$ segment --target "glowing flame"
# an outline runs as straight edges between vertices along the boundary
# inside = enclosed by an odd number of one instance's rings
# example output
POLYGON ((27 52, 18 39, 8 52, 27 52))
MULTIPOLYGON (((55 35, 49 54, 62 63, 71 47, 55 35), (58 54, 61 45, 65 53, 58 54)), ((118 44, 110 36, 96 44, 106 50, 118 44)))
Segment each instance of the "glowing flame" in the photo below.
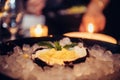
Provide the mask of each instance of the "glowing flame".
POLYGON ((43 35, 43 29, 42 25, 38 25, 36 26, 32 26, 30 29, 30 36, 33 37, 39 37, 43 35))
POLYGON ((41 35, 42 35, 42 26, 41 25, 37 25, 35 29, 35 32, 37 37, 41 35))
POLYGON ((88 32, 93 33, 94 31, 94 25, 91 23, 89 23, 88 26, 88 32))

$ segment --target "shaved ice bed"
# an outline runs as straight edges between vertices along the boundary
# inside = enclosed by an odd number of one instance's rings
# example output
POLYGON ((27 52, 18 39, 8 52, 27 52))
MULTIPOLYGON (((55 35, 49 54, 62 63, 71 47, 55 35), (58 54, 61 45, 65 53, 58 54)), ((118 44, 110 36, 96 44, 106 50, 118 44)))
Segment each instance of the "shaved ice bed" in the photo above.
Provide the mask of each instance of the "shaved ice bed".
POLYGON ((89 48, 87 48, 89 53, 89 57, 87 57, 85 62, 80 63, 76 64, 74 64, 73 68, 67 67, 60 65, 55 65, 52 67, 46 66, 42 68, 32 61, 31 56, 34 50, 40 47, 36 44, 35 44, 32 46, 30 46, 26 44, 25 43, 21 49, 19 46, 16 46, 13 51, 11 55, 11 52, 10 55, 1 55, 0 58, 0 73, 4 74, 11 77, 11 78, 19 80, 119 80, 120 78, 120 54, 112 54, 111 51, 109 51, 98 45, 94 45, 93 47, 89 48))

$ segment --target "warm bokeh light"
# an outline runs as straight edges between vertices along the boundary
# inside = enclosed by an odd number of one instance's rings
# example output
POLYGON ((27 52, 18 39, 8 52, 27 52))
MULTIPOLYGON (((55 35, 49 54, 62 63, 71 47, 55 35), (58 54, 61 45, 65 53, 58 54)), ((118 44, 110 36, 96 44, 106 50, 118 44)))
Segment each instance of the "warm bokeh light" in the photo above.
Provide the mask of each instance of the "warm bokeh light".
POLYGON ((89 23, 88 26, 87 30, 88 28, 88 32, 93 33, 94 31, 94 25, 91 23, 89 23))
POLYGON ((4 10, 8 10, 10 8, 9 4, 10 0, 6 0, 4 8, 4 10))
POLYGON ((38 37, 47 36, 48 34, 48 30, 47 26, 39 24, 35 26, 32 26, 30 29, 30 36, 33 37, 38 37))
POLYGON ((42 28, 42 26, 40 25, 36 25, 38 26, 32 27, 30 28, 30 32, 31 36, 36 37, 42 36, 42 31, 43 33, 42 28))
POLYGON ((36 36, 38 36, 42 34, 42 26, 41 25, 37 25, 35 29, 36 36))

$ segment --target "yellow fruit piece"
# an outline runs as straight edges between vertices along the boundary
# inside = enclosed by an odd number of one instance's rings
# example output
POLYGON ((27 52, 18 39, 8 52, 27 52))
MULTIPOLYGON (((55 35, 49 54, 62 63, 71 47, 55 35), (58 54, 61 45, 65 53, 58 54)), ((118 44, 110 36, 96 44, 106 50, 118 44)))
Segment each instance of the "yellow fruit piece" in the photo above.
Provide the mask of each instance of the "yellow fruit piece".
POLYGON ((58 51, 53 48, 54 49, 51 49, 47 51, 41 52, 42 51, 37 51, 36 53, 38 58, 42 60, 51 65, 56 64, 64 65, 64 61, 72 61, 80 57, 79 56, 76 52, 75 54, 75 51, 71 50, 68 50, 64 48, 62 50, 58 51))

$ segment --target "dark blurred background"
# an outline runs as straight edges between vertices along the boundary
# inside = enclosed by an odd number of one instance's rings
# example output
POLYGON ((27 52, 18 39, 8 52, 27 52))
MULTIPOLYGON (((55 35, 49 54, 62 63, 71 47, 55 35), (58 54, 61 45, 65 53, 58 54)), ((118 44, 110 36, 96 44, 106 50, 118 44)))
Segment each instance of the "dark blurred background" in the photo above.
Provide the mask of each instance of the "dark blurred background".
MULTIPOLYGON (((66 32, 74 31, 78 31, 79 26, 81 21, 81 19, 84 14, 85 13, 81 14, 67 15, 60 15, 59 12, 58 14, 59 10, 71 7, 72 6, 80 5, 84 5, 87 6, 89 4, 90 0, 62 0, 62 2, 57 3, 57 0, 48 0, 48 2, 45 9, 44 10, 47 20, 46 23, 49 27, 49 34, 56 34, 60 35, 66 32)), ((116 39, 120 39, 120 28, 119 30, 120 24, 120 14, 119 9, 120 5, 119 3, 120 1, 118 0, 110 0, 109 4, 106 7, 103 12, 106 18, 106 26, 103 32, 101 32, 112 36, 116 38, 116 39)))
MULTIPOLYGON (((77 31, 79 30, 79 26, 81 22, 82 17, 84 14, 85 13, 73 14, 66 15, 68 14, 63 14, 62 15, 61 10, 63 10, 76 6, 87 6, 89 4, 90 0, 47 0, 47 2, 46 6, 43 11, 43 13, 46 17, 46 25, 48 26, 49 30, 49 34, 56 35, 61 35, 65 33, 73 31, 77 31)), ((120 40, 120 28, 119 30, 120 24, 120 13, 119 9, 120 5, 119 3, 120 1, 118 0, 110 0, 109 4, 106 7, 103 12, 106 18, 106 26, 103 32, 101 32, 109 35, 110 35, 114 37, 118 40, 120 40)), ((28 0, 23 0, 23 2, 24 2, 23 5, 25 5, 25 2, 28 0)), ((18 2, 17 4, 22 1, 22 0, 17 0, 18 2)), ((0 3, 0 10, 2 5, 0 3)), ((18 8, 22 7, 22 6, 18 6, 18 8)), ((1 35, 0 37, 1 39, 1 35)))
POLYGON ((78 31, 81 20, 83 13, 77 14, 64 14, 60 13, 61 10, 65 10, 75 6, 80 6, 78 5, 82 6, 81 5, 87 6, 89 2, 89 0, 47 0, 46 8, 44 9, 44 13, 46 17, 46 24, 48 25, 49 29, 49 34, 61 35, 67 32, 76 31, 78 31))
POLYGON ((106 26, 104 32, 105 33, 110 35, 120 40, 120 28, 119 30, 120 24, 120 10, 119 12, 120 8, 119 10, 120 4, 119 5, 120 1, 118 0, 110 0, 110 2, 107 7, 106 7, 104 11, 104 15, 106 16, 106 22, 107 20, 106 26))

